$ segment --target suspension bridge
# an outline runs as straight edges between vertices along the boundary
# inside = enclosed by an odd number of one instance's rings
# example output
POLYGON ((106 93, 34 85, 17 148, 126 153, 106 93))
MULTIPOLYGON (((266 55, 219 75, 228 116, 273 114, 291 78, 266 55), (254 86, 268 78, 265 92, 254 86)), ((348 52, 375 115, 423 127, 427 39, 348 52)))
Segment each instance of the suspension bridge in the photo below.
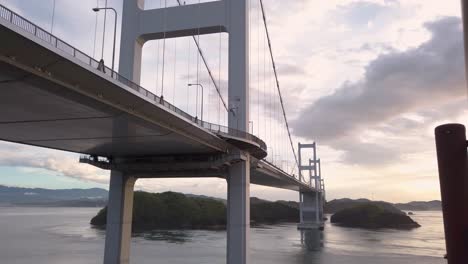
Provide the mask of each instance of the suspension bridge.
MULTIPOLYGON (((177 0, 175 6, 168 6, 165 0, 158 8, 144 10, 144 0, 124 0, 118 71, 105 65, 103 60, 96 59, 96 30, 92 57, 52 34, 54 16, 50 30, 42 28, 0 4, 0 90, 0 140, 72 152, 83 154, 78 161, 111 171, 110 180, 104 263, 129 263, 134 183, 139 178, 154 178, 218 177, 226 179, 228 188, 227 263, 249 263, 250 183, 298 191, 300 199, 300 222, 297 228, 317 230, 322 225, 325 190, 315 144, 298 144, 296 150, 289 127, 267 22, 266 9, 262 0, 228 0, 188 4, 177 0), (143 46, 148 41, 157 41, 155 83, 153 92, 141 86, 143 46), (200 36, 212 36, 206 46, 217 46, 217 56, 206 52, 200 36), (227 56, 222 56, 225 45, 227 56)), ((95 11, 113 9, 106 6, 95 11)))

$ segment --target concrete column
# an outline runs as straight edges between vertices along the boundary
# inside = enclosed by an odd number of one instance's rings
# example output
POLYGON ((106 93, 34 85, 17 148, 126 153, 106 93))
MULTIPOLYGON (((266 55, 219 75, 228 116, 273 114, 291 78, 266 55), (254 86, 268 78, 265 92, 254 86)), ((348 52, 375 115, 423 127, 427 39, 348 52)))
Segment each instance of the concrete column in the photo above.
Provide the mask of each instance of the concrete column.
POLYGON ((123 0, 121 38, 119 62, 119 74, 132 81, 138 84, 140 83, 141 71, 142 48, 145 41, 139 37, 140 17, 143 7, 144 9, 144 0, 123 0))
POLYGON ((129 177, 118 171, 112 170, 111 174, 107 212, 106 236, 105 243, 104 264, 129 264, 131 233, 132 217, 133 201, 134 185, 137 178, 129 177))
POLYGON ((229 127, 248 132, 249 110, 249 54, 248 50, 249 38, 248 32, 249 12, 247 0, 227 0, 226 6, 228 15, 229 47, 229 89, 228 94, 229 108, 233 110, 229 114, 229 127))
POLYGON ((321 241, 322 233, 319 229, 315 228, 311 229, 301 231, 302 242, 306 247, 308 251, 313 251, 317 250, 321 248, 321 241))
POLYGON ((299 201, 300 217, 299 222, 302 223, 303 223, 303 213, 302 209, 303 203, 303 196, 301 192, 299 192, 299 201))
MULTIPOLYGON (((248 37, 249 15, 249 9, 247 0, 225 0, 227 27, 229 34, 229 77, 228 106, 230 110, 228 119, 229 127, 243 131, 248 131, 249 113, 249 54, 248 49, 249 41, 248 37)), ((246 153, 246 160, 238 163, 229 168, 228 183, 228 202, 227 247, 227 264, 249 264, 249 258, 250 207, 250 156, 246 153)))
POLYGON ((322 221, 323 221, 324 217, 324 201, 325 203, 322 191, 320 194, 319 209, 319 220, 322 221))
POLYGON ((318 211, 317 202, 317 196, 315 193, 311 193, 307 192, 308 193, 302 193, 302 201, 300 209, 301 210, 302 222, 300 223, 305 223, 309 224, 316 223, 318 224, 321 221, 318 221, 317 216, 318 211))
POLYGON ((228 187, 227 214, 227 264, 249 264, 249 251, 250 215, 250 157, 245 161, 233 165, 229 170, 229 174, 227 180, 228 187))

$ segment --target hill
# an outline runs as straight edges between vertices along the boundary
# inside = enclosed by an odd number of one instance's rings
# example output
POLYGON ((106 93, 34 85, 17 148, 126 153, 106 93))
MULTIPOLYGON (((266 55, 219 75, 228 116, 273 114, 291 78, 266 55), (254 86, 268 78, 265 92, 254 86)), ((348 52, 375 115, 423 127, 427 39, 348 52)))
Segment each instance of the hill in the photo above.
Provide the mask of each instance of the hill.
POLYGON ((412 211, 435 211, 442 210, 442 208, 441 201, 437 200, 432 200, 434 201, 423 202, 425 201, 415 201, 407 203, 398 203, 394 206, 401 210, 412 211))
POLYGON ((421 226, 403 212, 395 208, 391 209, 388 205, 376 202, 363 202, 353 207, 340 210, 331 216, 331 222, 338 225, 347 227, 368 228, 372 229, 377 228, 410 229, 419 227, 421 226))
POLYGON ((325 204, 324 211, 331 214, 335 213, 344 209, 351 208, 362 204, 366 204, 370 203, 378 205, 382 208, 395 213, 399 213, 399 210, 392 205, 391 203, 380 201, 373 201, 366 199, 360 199, 354 200, 346 198, 342 199, 338 199, 330 201, 325 204))
POLYGON ((107 200, 108 194, 107 190, 98 188, 84 189, 60 189, 56 190, 52 189, 34 188, 8 187, 9 186, 0 185, 0 204, 14 206, 73 206, 77 207, 92 206, 101 206, 105 204, 107 200))
MULTIPOLYGON (((193 195, 187 196, 183 194, 171 192, 159 193, 150 193, 138 191, 134 196, 134 200, 133 221, 132 226, 135 231, 139 231, 155 229, 178 229, 182 228, 191 229, 212 229, 225 228, 226 224, 226 205, 221 201, 209 198, 198 197, 193 195)), ((251 200, 251 220, 252 224, 269 224, 283 222, 298 222, 299 218, 299 210, 288 206, 278 202, 270 202, 253 197, 251 200)), ((105 227, 106 223, 106 218, 107 208, 103 208, 96 216, 91 219, 91 224, 95 226, 105 227)))
POLYGON ((373 201, 366 199, 357 199, 355 200, 347 198, 339 199, 332 200, 326 203, 324 207, 325 213, 332 214, 344 209, 353 207, 358 205, 372 202, 377 204, 389 210, 395 211, 395 209, 401 210, 414 211, 440 210, 441 210, 441 202, 439 201, 420 202, 400 203, 394 204, 382 201, 373 201))

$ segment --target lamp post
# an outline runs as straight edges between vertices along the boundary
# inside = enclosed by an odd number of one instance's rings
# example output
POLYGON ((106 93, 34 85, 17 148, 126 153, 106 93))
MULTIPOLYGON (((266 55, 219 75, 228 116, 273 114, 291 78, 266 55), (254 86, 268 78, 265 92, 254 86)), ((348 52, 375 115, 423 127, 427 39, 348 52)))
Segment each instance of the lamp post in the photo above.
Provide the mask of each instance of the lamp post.
MULTIPOLYGON (((203 102, 204 92, 204 88, 202 84, 196 83, 191 84, 193 83, 187 85, 190 86, 197 86, 201 87, 202 92, 201 99, 201 120, 203 123, 203 102)), ((197 92, 198 94, 198 90, 197 88, 197 92)))
POLYGON ((114 13, 114 22, 115 20, 114 26, 114 30, 113 47, 112 64, 112 77, 114 74, 115 54, 116 41, 116 37, 117 19, 117 12, 114 8, 110 7, 106 7, 102 8, 97 7, 92 9, 94 12, 98 12, 101 10, 112 10, 114 13))
POLYGON ((249 121, 249 125, 252 125, 250 126, 252 131, 251 133, 254 134, 254 121, 249 121))

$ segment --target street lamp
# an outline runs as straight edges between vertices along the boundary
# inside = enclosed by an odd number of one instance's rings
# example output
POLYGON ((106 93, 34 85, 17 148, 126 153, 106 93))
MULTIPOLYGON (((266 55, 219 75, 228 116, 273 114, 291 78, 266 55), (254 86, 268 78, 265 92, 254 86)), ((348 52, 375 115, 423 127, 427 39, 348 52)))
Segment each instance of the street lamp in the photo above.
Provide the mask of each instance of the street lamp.
MULTIPOLYGON (((201 120, 203 123, 203 102, 204 92, 204 88, 202 84, 195 83, 191 84, 193 83, 187 85, 190 87, 191 86, 197 86, 201 87, 202 92, 201 99, 201 120)), ((198 94, 198 90, 197 88, 197 92, 198 94)))
POLYGON ((117 12, 114 8, 110 7, 106 7, 102 8, 97 7, 92 9, 94 12, 98 12, 101 10, 111 10, 113 11, 115 16, 114 17, 115 22, 114 25, 114 30, 113 47, 112 66, 112 77, 114 73, 114 70, 115 56, 116 38, 117 18, 117 12))
POLYGON ((254 121, 249 121, 249 125, 252 125, 250 126, 252 131, 251 133, 254 134, 254 121))

